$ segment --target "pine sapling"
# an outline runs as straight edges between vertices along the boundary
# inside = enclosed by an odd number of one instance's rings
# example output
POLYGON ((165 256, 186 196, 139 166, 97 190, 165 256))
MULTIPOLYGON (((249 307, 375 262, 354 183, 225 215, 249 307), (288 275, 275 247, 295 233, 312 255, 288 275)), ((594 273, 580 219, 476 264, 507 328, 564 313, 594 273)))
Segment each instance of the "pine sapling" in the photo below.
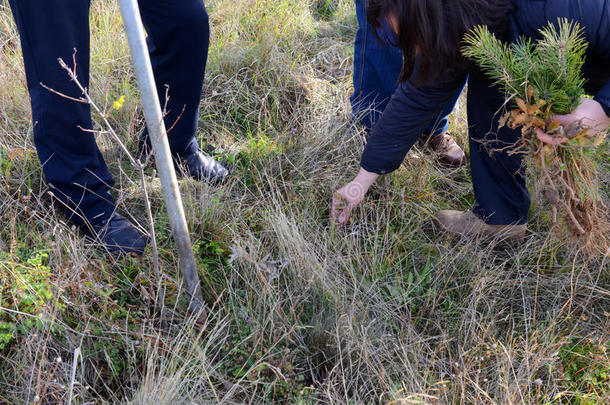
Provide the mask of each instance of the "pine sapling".
POLYGON ((534 42, 524 37, 512 44, 506 44, 499 40, 484 26, 476 26, 464 38, 463 55, 474 61, 493 82, 505 91, 508 102, 515 107, 500 118, 499 125, 521 130, 521 141, 508 153, 524 153, 527 161, 536 173, 541 193, 550 204, 554 224, 559 226, 558 212, 563 214, 565 229, 590 252, 608 252, 607 234, 610 230, 607 211, 599 189, 598 170, 599 149, 607 135, 609 125, 592 128, 585 122, 576 122, 565 127, 552 117, 561 114, 569 114, 578 106, 585 95, 584 80, 581 73, 587 47, 582 28, 576 23, 560 18, 556 26, 551 23, 540 30, 541 38, 534 42), (541 137, 537 133, 537 128, 546 134, 541 137))

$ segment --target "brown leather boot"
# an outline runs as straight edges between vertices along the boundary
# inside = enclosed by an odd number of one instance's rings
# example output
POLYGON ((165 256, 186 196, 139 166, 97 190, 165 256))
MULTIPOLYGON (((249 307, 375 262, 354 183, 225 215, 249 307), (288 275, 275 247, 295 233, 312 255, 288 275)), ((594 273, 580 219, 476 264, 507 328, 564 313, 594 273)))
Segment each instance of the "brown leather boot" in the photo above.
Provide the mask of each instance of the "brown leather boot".
POLYGON ((464 211, 444 210, 437 213, 434 221, 438 227, 448 232, 465 236, 478 237, 485 237, 499 239, 505 241, 516 241, 521 240, 525 237, 526 229, 526 225, 491 225, 487 224, 471 211, 464 211))
POLYGON ((445 133, 431 137, 428 142, 430 148, 437 156, 440 161, 445 164, 454 167, 458 167, 466 164, 466 157, 463 150, 455 141, 452 136, 445 132, 445 133))

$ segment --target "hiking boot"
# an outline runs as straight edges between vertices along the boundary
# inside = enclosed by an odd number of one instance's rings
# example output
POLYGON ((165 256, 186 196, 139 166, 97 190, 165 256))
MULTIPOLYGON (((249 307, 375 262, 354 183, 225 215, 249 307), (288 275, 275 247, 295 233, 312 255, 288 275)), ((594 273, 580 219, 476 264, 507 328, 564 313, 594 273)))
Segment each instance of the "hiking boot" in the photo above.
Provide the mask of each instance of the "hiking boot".
POLYGON ((178 164, 183 166, 185 169, 187 174, 198 180, 203 180, 216 185, 223 183, 229 175, 229 171, 220 163, 200 150, 199 150, 187 156, 182 156, 176 159, 178 164))
POLYGON ((466 236, 495 238, 506 241, 516 241, 521 240, 525 237, 526 229, 526 225, 491 225, 486 223, 471 211, 464 211, 444 210, 438 212, 434 220, 435 224, 440 228, 451 233, 466 236))
POLYGON ((435 135, 430 137, 428 144, 430 148, 437 156, 440 162, 452 167, 459 167, 466 164, 466 157, 464 152, 460 146, 455 141, 452 136, 445 132, 439 135, 435 135))
POLYGON ((142 255, 148 243, 147 237, 141 232, 127 219, 118 213, 114 212, 111 216, 91 221, 81 226, 81 230, 91 239, 99 243, 109 252, 114 254, 119 253, 132 253, 138 255, 142 255))

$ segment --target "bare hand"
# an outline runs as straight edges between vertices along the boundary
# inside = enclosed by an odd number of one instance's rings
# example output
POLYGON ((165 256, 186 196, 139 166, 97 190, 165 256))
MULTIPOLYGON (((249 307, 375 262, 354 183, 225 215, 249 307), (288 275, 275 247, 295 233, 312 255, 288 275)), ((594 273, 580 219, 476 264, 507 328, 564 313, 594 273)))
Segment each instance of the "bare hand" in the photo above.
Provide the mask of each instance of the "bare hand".
POLYGON ((356 178, 346 185, 334 192, 332 201, 331 212, 331 223, 335 223, 342 226, 348 223, 352 209, 360 203, 364 197, 368 189, 375 181, 379 175, 365 170, 362 168, 356 178))
POLYGON ((349 219, 352 209, 360 203, 364 197, 366 191, 360 183, 353 181, 334 192, 332 201, 331 212, 331 221, 341 226, 346 225, 349 221, 349 219))
MULTIPOLYGON (((572 113, 564 115, 557 115, 551 118, 551 122, 556 121, 565 128, 578 124, 582 128, 590 128, 594 131, 603 131, 610 125, 608 117, 599 103, 592 99, 582 98, 580 104, 572 113)), ((539 129, 536 129, 536 133, 539 140, 547 144, 556 145, 567 142, 569 139, 566 137, 554 137, 546 133, 539 129)))

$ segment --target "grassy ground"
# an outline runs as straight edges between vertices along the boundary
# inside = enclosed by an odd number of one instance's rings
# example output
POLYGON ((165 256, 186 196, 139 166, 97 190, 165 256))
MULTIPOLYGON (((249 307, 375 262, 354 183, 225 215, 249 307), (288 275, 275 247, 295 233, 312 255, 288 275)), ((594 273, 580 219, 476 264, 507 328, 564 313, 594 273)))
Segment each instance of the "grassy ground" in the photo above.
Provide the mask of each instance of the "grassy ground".
MULTIPOLYGON (((346 231, 327 226, 331 191, 355 174, 362 148, 361 131, 350 122, 349 103, 355 17, 351 1, 255 0, 215 0, 206 2, 211 15, 212 41, 199 133, 216 156, 232 166, 234 174, 230 183, 217 189, 189 180, 180 181, 199 264, 204 294, 211 308, 207 324, 201 328, 185 315, 175 253, 157 179, 149 168, 146 182, 151 198, 170 318, 161 321, 155 309, 157 291, 151 256, 113 259, 99 252, 48 206, 47 190, 32 142, 29 106, 17 35, 6 2, 0 2, 0 223, 0 403, 104 403, 354 403, 438 404, 449 403, 601 404, 610 402, 610 278, 608 257, 586 263, 550 234, 548 208, 538 202, 532 205, 530 231, 524 244, 507 250, 490 243, 450 237, 434 231, 430 218, 440 208, 468 209, 474 201, 468 171, 440 169, 423 150, 414 150, 400 170, 379 182, 346 231)), ((92 1, 92 97, 106 108, 112 123, 133 152, 141 120, 137 92, 115 1, 92 1), (111 103, 125 95, 124 107, 114 110, 111 103)), ((146 215, 138 175, 111 140, 100 134, 99 143, 115 176, 121 209, 146 226, 146 215)), ((459 142, 466 145, 465 107, 462 102, 450 120, 459 142)), ((609 182, 607 163, 603 180, 607 195, 609 182)))

